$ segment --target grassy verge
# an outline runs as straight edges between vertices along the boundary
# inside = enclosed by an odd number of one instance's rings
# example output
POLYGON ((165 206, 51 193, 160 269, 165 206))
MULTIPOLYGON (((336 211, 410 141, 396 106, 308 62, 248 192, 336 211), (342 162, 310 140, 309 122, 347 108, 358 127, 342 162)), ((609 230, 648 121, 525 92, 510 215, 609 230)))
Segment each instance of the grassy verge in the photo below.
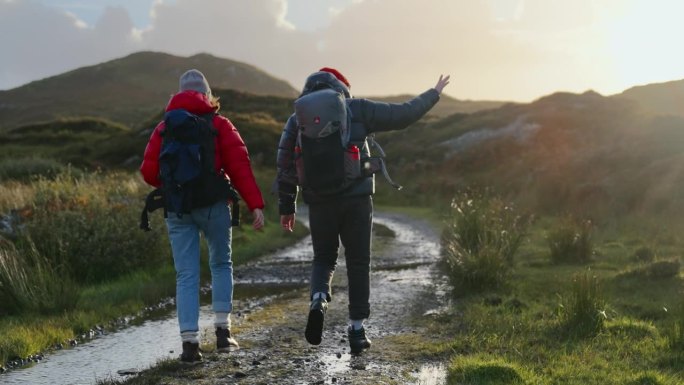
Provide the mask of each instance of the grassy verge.
MULTIPOLYGON (((97 325, 115 327, 114 319, 139 313, 146 308, 155 308, 163 298, 173 297, 175 290, 175 274, 161 212, 151 214, 152 232, 142 232, 137 226, 144 196, 150 189, 135 174, 81 174, 65 173, 50 179, 32 179, 27 182, 7 182, 0 185, 0 213, 13 231, 0 234, 0 335, 12 337, 0 339, 0 365, 10 360, 23 359, 81 335, 97 325)), ((267 204, 265 229, 258 232, 251 228, 252 215, 243 207, 242 225, 233 229, 233 262, 237 265, 297 241, 309 230, 299 225, 294 234, 284 234, 278 225, 275 204, 267 204)), ((206 248, 203 243, 202 279, 209 279, 206 248)), ((271 179, 268 174, 261 179, 271 179)))
POLYGON ((426 220, 436 229, 441 228, 448 216, 436 209, 422 206, 403 206, 388 204, 378 204, 374 203, 376 211, 382 212, 399 213, 408 215, 426 220))
MULTIPOLYGON (((157 304, 161 299, 175 295, 175 274, 170 255, 167 263, 154 270, 135 272, 110 282, 83 287, 75 309, 62 314, 37 317, 33 314, 5 317, 0 320, 0 335, 12 337, 0 339, 0 363, 15 358, 25 358, 53 346, 75 338, 97 325, 109 325, 111 321, 120 317, 136 314, 149 306, 157 304)), ((259 256, 290 244, 301 238, 308 231, 301 225, 294 234, 284 234, 276 223, 268 223, 260 233, 246 228, 236 229, 234 234, 243 239, 235 243, 233 253, 235 263, 239 265, 259 256)), ((208 276, 207 263, 202 263, 203 276, 208 276)))
POLYGON ((396 340, 405 350, 407 357, 447 361, 448 384, 684 384, 684 350, 681 343, 684 320, 683 298, 684 284, 679 268, 679 257, 684 243, 675 230, 650 229, 640 226, 632 227, 629 220, 603 228, 596 226, 592 238, 592 258, 560 263, 553 257, 548 237, 554 237, 554 225, 563 222, 562 218, 545 217, 537 220, 531 228, 515 259, 514 267, 507 285, 475 292, 461 293, 449 312, 432 319, 420 319, 428 329, 427 336, 396 336, 396 340))

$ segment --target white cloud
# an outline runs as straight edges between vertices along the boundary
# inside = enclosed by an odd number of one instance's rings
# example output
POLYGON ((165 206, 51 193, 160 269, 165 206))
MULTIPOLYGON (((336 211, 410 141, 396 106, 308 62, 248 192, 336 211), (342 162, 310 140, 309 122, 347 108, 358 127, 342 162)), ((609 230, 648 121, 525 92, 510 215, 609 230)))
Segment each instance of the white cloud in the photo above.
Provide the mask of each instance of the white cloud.
POLYGON ((470 96, 480 98, 488 94, 494 95, 507 86, 501 83, 512 81, 504 75, 523 67, 531 61, 541 60, 539 52, 511 39, 493 33, 497 27, 487 1, 473 1, 433 0, 428 3, 408 0, 368 0, 349 7, 339 14, 325 36, 327 50, 324 56, 328 60, 326 64, 339 67, 349 77, 355 94, 372 95, 387 93, 420 92, 434 85, 439 75, 443 73, 451 74, 454 81, 447 91, 462 97, 470 96))
POLYGON ((74 16, 36 3, 25 1, 5 1, 0 4, 0 51, 4 52, 0 72, 0 88, 11 88, 30 81, 57 74, 82 66, 94 64, 117 57, 138 49, 131 37, 130 22, 125 11, 114 8, 108 9, 103 16, 101 22, 93 28, 85 28, 82 22, 74 16))
POLYGON ((0 4, 0 52, 7 52, 0 67, 0 89, 16 86, 28 81, 121 56, 144 49, 187 55, 204 52, 253 64, 300 87, 308 74, 323 66, 337 67, 351 80, 353 93, 361 95, 419 92, 433 85, 440 73, 450 73, 453 81, 446 92, 460 98, 529 100, 557 90, 582 91, 591 87, 601 92, 617 92, 631 85, 630 81, 646 82, 655 76, 684 77, 684 55, 676 53, 676 37, 684 35, 684 29, 678 19, 684 6, 664 0, 655 3, 644 0, 431 0, 336 0, 323 5, 317 0, 204 0, 200 3, 191 0, 155 1, 150 10, 151 24, 144 30, 136 29, 126 8, 108 8, 94 26, 87 28, 76 18, 56 9, 25 0, 14 1, 2 0, 0 4), (313 17, 324 17, 314 30, 296 29, 303 18, 287 20, 288 4, 313 17))
POLYGON ((178 0, 175 4, 157 3, 154 7, 151 28, 143 32, 142 37, 146 48, 184 55, 202 52, 208 52, 219 56, 247 62, 279 76, 289 78, 290 73, 295 72, 299 57, 311 55, 310 47, 316 47, 311 34, 295 30, 290 23, 285 20, 286 0, 254 0, 248 1, 205 0, 199 8, 194 0, 178 0))

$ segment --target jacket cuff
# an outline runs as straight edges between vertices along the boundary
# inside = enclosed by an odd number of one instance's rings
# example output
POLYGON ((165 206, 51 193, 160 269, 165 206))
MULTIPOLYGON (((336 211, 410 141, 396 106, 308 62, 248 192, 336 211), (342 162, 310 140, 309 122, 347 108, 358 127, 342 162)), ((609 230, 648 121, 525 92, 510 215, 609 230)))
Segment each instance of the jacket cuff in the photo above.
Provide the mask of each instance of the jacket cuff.
POLYGON ((440 99, 440 95, 438 91, 434 88, 430 88, 430 89, 424 92, 421 96, 428 100, 429 103, 434 106, 440 99))
POLYGON ((296 205, 294 202, 290 204, 279 203, 279 215, 288 215, 295 214, 296 212, 296 205))
POLYGON ((287 215, 294 214, 296 210, 297 186, 286 183, 280 182, 278 185, 278 199, 279 215, 287 215))

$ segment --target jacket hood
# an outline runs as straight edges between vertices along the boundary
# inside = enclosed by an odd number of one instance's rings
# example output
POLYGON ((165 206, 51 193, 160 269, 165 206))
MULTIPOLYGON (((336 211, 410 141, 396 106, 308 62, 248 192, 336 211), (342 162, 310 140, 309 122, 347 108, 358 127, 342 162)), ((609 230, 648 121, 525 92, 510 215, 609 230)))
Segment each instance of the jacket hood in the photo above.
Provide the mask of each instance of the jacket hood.
POLYGON ((304 87, 300 96, 303 96, 314 91, 324 88, 330 88, 340 93, 344 94, 346 98, 351 98, 351 94, 349 88, 332 74, 328 72, 319 71, 312 74, 307 78, 304 87))
POLYGON ((217 111, 216 107, 212 106, 210 99, 205 94, 195 91, 188 90, 180 92, 174 95, 169 102, 165 111, 169 111, 177 109, 184 109, 195 114, 207 114, 217 111))

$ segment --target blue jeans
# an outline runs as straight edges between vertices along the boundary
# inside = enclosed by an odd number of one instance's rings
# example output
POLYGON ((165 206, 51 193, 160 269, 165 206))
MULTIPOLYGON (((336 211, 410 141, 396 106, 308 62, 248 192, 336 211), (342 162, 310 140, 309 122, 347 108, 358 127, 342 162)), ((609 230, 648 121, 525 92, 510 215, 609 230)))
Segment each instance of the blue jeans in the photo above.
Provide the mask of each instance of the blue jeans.
POLYGON ((231 215, 229 205, 225 202, 220 202, 211 206, 196 209, 180 218, 174 213, 169 212, 166 220, 172 251, 176 273, 176 303, 179 326, 181 332, 190 331, 199 331, 198 321, 199 317, 200 261, 200 232, 202 232, 208 243, 209 259, 212 281, 212 305, 215 312, 232 312, 233 284, 233 273, 231 255, 231 215))

